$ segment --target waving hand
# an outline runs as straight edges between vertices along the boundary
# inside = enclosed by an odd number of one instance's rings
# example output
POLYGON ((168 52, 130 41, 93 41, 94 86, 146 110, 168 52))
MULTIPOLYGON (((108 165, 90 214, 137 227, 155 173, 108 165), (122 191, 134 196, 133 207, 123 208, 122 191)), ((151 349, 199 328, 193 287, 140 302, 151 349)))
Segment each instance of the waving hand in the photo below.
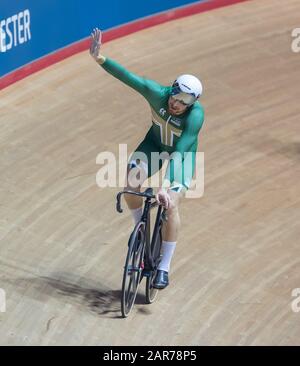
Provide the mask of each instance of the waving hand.
POLYGON ((91 41, 90 50, 90 54, 96 61, 99 56, 100 46, 101 48, 102 42, 101 44, 102 36, 102 31, 97 28, 95 28, 91 34, 91 41))

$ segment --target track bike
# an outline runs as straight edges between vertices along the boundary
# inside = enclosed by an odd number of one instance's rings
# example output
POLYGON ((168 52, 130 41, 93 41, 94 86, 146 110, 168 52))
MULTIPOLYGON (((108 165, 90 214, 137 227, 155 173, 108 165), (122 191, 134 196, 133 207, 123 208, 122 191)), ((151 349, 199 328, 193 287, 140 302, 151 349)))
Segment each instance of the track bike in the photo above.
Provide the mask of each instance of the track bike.
POLYGON ((154 287, 153 284, 161 257, 162 231, 162 226, 167 219, 166 211, 162 206, 157 204, 152 188, 148 188, 143 192, 138 192, 127 190, 122 191, 117 194, 117 202, 116 207, 118 212, 123 212, 121 205, 121 196, 124 194, 131 194, 145 198, 141 220, 136 224, 133 231, 130 236, 128 243, 128 250, 124 267, 122 286, 121 305, 121 311, 124 318, 128 316, 133 307, 139 286, 143 278, 146 278, 145 296, 147 305, 153 303, 157 296, 159 290, 154 287), (152 232, 150 226, 150 212, 153 208, 157 208, 156 218, 152 232))

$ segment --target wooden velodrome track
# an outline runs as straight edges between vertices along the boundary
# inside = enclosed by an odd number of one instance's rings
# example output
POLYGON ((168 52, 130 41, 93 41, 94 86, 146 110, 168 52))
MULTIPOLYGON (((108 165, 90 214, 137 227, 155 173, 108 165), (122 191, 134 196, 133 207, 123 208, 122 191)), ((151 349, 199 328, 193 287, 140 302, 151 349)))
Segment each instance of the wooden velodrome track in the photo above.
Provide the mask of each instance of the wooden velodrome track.
POLYGON ((143 304, 144 282, 132 314, 125 320, 121 318, 119 301, 122 271, 131 224, 128 209, 121 215, 115 212, 115 196, 119 188, 99 189, 94 178, 100 167, 96 163, 96 155, 102 151, 118 152, 118 143, 128 143, 128 151, 134 149, 150 125, 150 113, 147 103, 137 94, 107 74, 93 62, 87 52, 81 53, 32 76, 2 91, 0 101, 1 140, 0 263, 0 287, 6 290, 6 313, 0 313, 0 345, 300 345, 300 314, 292 311, 292 289, 300 287, 300 204, 299 69, 300 55, 291 51, 291 30, 299 26, 300 4, 298 0, 255 0, 188 17, 148 29, 103 45, 103 53, 115 59, 132 71, 168 84, 180 73, 194 73, 203 79, 205 91, 202 101, 206 111, 206 121, 201 133, 199 150, 205 152, 205 192, 203 198, 184 200, 181 205, 182 228, 172 267, 170 286, 159 294, 158 301, 151 305, 143 304))

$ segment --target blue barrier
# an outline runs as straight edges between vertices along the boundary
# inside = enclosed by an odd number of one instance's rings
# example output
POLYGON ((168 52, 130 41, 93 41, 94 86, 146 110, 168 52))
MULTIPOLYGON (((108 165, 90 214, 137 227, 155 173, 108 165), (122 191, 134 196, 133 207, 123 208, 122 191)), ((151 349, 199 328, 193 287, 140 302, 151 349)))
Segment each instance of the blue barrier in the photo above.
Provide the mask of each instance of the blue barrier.
POLYGON ((49 54, 88 37, 93 27, 97 26, 105 30, 130 22, 134 20, 188 4, 200 2, 196 0, 155 0, 147 1, 133 0, 129 1, 111 0, 104 2, 97 0, 22 0, 15 1, 9 0, 0 0, 0 78, 23 66, 49 54))

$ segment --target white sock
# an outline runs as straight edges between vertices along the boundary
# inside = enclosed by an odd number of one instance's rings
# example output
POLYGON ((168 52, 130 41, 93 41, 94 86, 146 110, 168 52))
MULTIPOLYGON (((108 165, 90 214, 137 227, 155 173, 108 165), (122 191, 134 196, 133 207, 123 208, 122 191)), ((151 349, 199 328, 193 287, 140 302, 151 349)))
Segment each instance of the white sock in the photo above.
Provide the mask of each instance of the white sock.
POLYGON ((132 217, 133 215, 134 223, 137 224, 140 220, 142 216, 143 210, 143 208, 142 207, 135 209, 131 209, 132 217))
POLYGON ((159 270, 163 270, 169 272, 170 265, 172 257, 174 253, 176 245, 176 242, 164 241, 162 241, 162 249, 161 254, 162 252, 162 258, 160 263, 158 267, 159 270))

